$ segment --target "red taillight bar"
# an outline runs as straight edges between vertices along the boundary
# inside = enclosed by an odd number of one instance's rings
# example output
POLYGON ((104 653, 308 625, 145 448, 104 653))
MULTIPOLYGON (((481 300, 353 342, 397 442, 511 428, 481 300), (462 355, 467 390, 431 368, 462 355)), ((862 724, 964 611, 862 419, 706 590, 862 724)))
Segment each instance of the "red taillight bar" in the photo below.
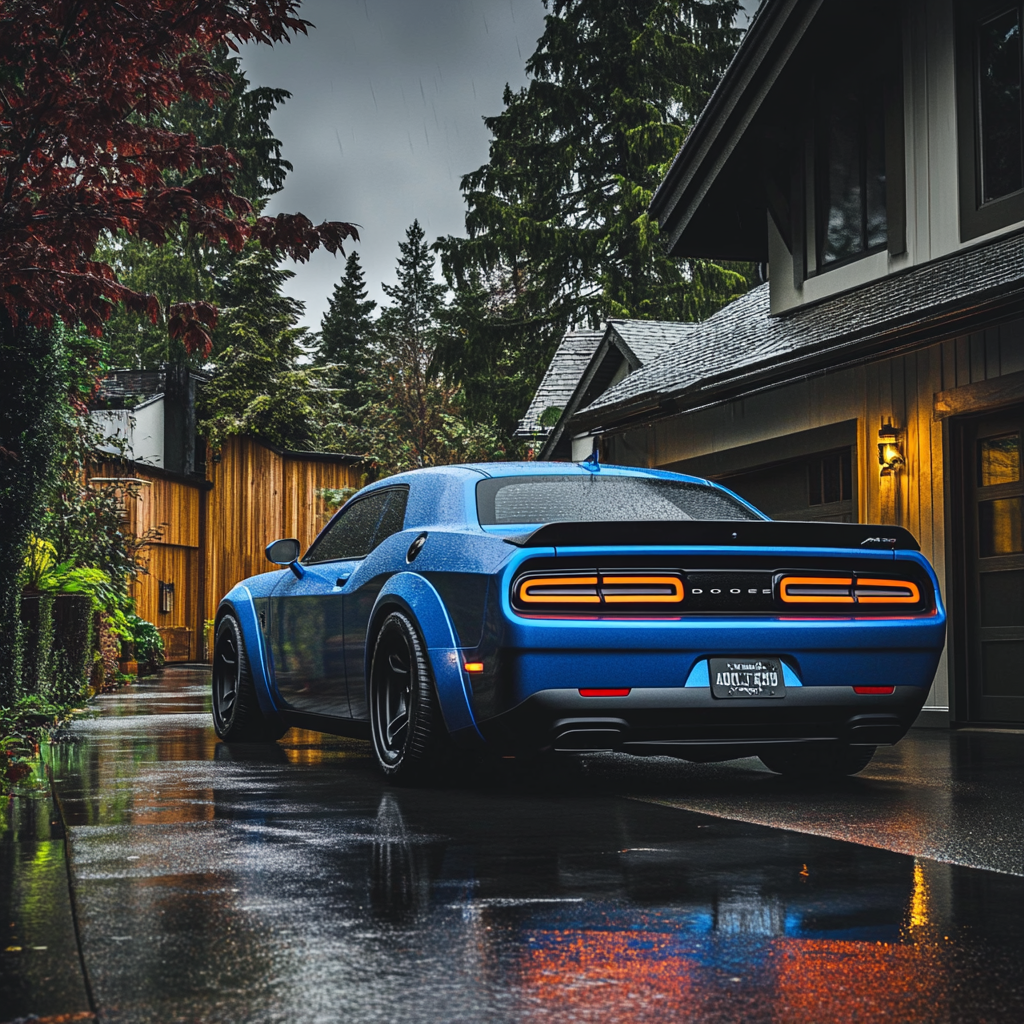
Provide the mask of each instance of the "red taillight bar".
POLYGON ((918 604, 921 599, 920 587, 910 580, 901 580, 854 577, 846 578, 785 576, 779 582, 779 597, 784 603, 835 604, 918 604))
POLYGON ((516 598, 521 604, 538 606, 575 604, 598 605, 609 604, 624 605, 679 604, 685 598, 682 577, 670 574, 623 574, 619 573, 570 576, 528 576, 516 585, 516 598))

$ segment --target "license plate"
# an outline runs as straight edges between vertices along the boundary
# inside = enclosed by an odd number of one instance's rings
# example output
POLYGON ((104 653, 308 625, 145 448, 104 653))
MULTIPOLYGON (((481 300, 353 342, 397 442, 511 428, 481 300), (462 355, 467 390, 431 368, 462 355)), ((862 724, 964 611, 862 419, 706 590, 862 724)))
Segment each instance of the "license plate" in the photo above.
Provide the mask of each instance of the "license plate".
POLYGON ((785 696, 785 687, 781 660, 775 658, 748 657, 744 658, 711 658, 708 662, 712 695, 717 698, 781 698, 785 696))

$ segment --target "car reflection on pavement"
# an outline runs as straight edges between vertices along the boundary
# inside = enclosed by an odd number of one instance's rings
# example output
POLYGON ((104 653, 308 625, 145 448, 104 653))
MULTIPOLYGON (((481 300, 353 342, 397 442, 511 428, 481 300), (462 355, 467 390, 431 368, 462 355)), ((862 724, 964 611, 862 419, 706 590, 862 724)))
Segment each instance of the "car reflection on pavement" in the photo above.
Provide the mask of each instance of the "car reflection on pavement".
MULTIPOLYGON (((478 774, 472 784, 416 789, 390 788, 375 775, 362 743, 293 730, 275 747, 219 745, 195 713, 198 698, 182 696, 179 716, 155 699, 149 715, 141 688, 108 701, 114 714, 85 724, 57 785, 70 831, 73 882, 85 961, 99 1006, 108 1020, 273 1020, 438 1021, 852 1021, 1024 1020, 1022 878, 621 798, 585 765, 539 777, 509 765, 478 774)), ((169 697, 188 674, 180 671, 149 687, 169 697)), ((791 788, 775 794, 776 801, 800 800, 791 788)))

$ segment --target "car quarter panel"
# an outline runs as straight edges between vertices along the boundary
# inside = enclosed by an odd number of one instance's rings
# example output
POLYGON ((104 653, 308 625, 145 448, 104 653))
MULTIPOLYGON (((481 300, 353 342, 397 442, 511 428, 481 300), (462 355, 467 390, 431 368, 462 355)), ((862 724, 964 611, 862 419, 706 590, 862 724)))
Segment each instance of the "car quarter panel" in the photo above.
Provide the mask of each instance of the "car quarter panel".
POLYGON ((401 572, 391 577, 379 592, 370 620, 366 648, 365 677, 369 680, 374 640, 377 631, 391 609, 399 608, 413 616, 426 645, 442 715, 449 732, 456 741, 464 745, 482 741, 474 719, 466 677, 463 671, 461 653, 453 625, 439 594, 427 580, 415 572, 401 572))

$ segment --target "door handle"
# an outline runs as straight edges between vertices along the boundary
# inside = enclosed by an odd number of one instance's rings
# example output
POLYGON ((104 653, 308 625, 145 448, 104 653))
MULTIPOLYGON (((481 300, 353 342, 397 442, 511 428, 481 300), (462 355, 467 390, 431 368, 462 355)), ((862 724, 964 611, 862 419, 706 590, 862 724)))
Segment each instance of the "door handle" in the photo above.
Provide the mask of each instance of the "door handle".
POLYGON ((339 576, 336 580, 336 587, 343 587, 347 582, 352 574, 344 574, 346 575, 339 576))

